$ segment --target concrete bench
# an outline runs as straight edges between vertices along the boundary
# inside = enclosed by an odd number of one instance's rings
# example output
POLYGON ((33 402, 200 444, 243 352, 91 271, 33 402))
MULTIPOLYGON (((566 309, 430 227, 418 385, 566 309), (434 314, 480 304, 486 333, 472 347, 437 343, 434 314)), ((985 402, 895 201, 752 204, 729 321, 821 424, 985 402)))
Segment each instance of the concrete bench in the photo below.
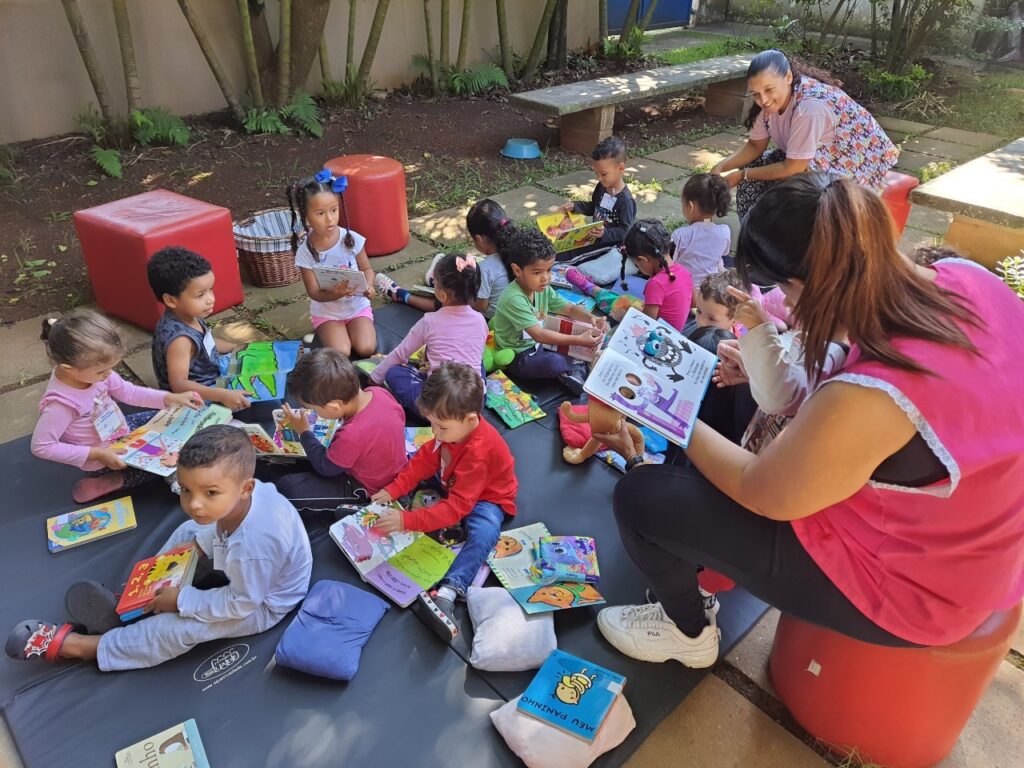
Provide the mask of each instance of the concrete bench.
POLYGON ((1024 247, 1024 137, 965 164, 915 189, 910 197, 913 203, 954 214, 954 218, 945 235, 944 241, 968 257, 992 269, 998 260, 1019 253, 1024 247))
POLYGON ((752 56, 741 54, 710 59, 683 65, 676 65, 513 94, 511 99, 513 103, 559 116, 560 144, 565 150, 589 154, 600 140, 612 134, 616 105, 678 93, 708 86, 708 94, 705 109, 710 116, 739 118, 749 104, 746 89, 745 75, 752 56))

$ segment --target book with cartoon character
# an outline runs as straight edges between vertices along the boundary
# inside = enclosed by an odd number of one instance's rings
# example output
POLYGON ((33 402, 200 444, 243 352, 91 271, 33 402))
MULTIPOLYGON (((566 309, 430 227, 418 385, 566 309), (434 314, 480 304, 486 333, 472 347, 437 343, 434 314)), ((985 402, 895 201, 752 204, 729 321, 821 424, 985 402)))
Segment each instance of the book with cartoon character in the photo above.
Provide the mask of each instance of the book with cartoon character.
POLYGON ((700 406, 710 384, 717 360, 716 356, 685 338, 679 331, 664 323, 649 317, 635 308, 630 308, 613 334, 606 348, 594 365, 584 385, 584 392, 623 413, 628 418, 646 426, 683 448, 688 447, 700 406))
POLYGON ((421 591, 431 588, 445 575, 455 558, 455 553, 450 549, 417 531, 401 531, 386 535, 374 527, 379 515, 387 508, 377 504, 371 504, 359 511, 345 517, 333 524, 329 531, 331 537, 364 580, 374 586, 401 607, 409 606, 421 591))
POLYGON ((117 752, 115 758, 117 768, 210 768, 195 720, 191 719, 158 733, 117 752))
POLYGON ((538 227, 552 243, 556 253, 561 253, 585 246, 595 241, 594 230, 604 226, 604 222, 598 220, 588 224, 581 214, 562 212, 537 216, 536 222, 538 227))
POLYGON ((527 614, 533 614, 606 603, 604 598, 592 584, 584 582, 558 581, 547 584, 536 584, 531 574, 535 566, 535 551, 540 540, 549 537, 550 533, 543 523, 535 523, 527 526, 503 531, 496 546, 487 559, 487 564, 500 582, 509 592, 527 614))
POLYGON ((136 528, 136 520, 131 496, 126 496, 46 519, 48 549, 52 554, 128 530, 136 528))
POLYGON ((534 562, 530 570, 531 579, 537 584, 552 584, 561 581, 596 584, 601 580, 596 552, 596 544, 594 538, 581 536, 548 536, 540 538, 534 550, 534 562))
POLYGON ((302 351, 302 342, 298 340, 286 341, 257 341, 229 354, 221 355, 219 359, 220 375, 216 386, 232 390, 243 391, 250 401, 257 402, 284 399, 288 372, 293 370, 302 351))
POLYGON ((145 609, 162 588, 181 587, 190 585, 196 569, 200 552, 195 543, 182 545, 139 562, 134 565, 115 610, 123 623, 143 615, 145 609))
MULTIPOLYGON (((307 458, 299 436, 296 432, 284 424, 284 410, 275 408, 273 415, 275 430, 271 441, 275 449, 273 453, 269 453, 264 455, 283 456, 289 456, 307 458)), ((342 420, 319 418, 313 410, 303 410, 313 434, 324 447, 328 447, 334 438, 337 432, 342 426, 342 420)), ((252 441, 255 431, 247 429, 252 441)), ((266 435, 265 430, 258 430, 266 435)))
POLYGON ((185 443, 194 433, 208 426, 227 423, 232 417, 231 411, 222 405, 213 404, 197 410, 184 406, 175 406, 159 411, 150 421, 113 443, 110 447, 127 465, 166 477, 176 472, 178 454, 185 443))
POLYGON ((617 696, 621 695, 626 680, 624 676, 560 650, 554 650, 544 663, 518 701, 517 710, 560 729, 589 743, 593 741, 617 696))

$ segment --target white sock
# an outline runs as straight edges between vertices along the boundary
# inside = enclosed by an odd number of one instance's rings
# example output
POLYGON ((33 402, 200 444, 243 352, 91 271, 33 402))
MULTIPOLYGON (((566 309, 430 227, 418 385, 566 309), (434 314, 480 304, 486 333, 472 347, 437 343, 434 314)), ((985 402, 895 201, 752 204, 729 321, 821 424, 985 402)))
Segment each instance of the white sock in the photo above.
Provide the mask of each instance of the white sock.
POLYGON ((457 598, 457 592, 451 587, 446 585, 438 588, 437 593, 438 597, 449 600, 453 605, 457 598))

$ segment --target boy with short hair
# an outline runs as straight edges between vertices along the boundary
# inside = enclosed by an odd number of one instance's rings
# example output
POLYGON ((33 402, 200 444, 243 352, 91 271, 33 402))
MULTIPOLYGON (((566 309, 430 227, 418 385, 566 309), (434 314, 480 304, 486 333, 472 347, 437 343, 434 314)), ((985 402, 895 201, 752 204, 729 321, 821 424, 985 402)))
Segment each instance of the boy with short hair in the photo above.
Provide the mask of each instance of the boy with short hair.
POLYGON ((619 245, 624 241, 626 233, 636 217, 637 208, 636 203, 623 177, 625 169, 626 153, 625 143, 618 137, 610 136, 598 143, 592 153, 592 168, 598 179, 589 202, 568 202, 561 207, 567 213, 581 213, 598 221, 604 222, 604 226, 594 232, 595 241, 591 247, 619 245))
POLYGON ((414 490, 421 481, 438 475, 446 497, 431 507, 414 510, 391 509, 381 515, 375 527, 386 534, 401 530, 432 531, 463 524, 466 535, 465 542, 434 594, 421 593, 414 608, 444 641, 451 642, 456 632, 452 618, 455 598, 463 595, 498 540, 505 515, 515 516, 518 484, 514 469, 515 461, 507 445, 493 426, 481 417, 484 394, 483 384, 478 372, 464 363, 445 362, 426 378, 417 403, 418 409, 430 423, 434 438, 422 446, 395 480, 372 497, 373 503, 386 504, 414 490))
POLYGON ((274 626, 306 596, 311 576, 312 560, 309 540, 295 508, 271 485, 254 480, 255 451, 245 432, 227 425, 210 426, 193 435, 181 450, 178 461, 181 506, 191 519, 177 528, 160 552, 194 541, 215 570, 223 573, 228 585, 203 591, 191 586, 161 590, 146 610, 151 616, 122 627, 115 609, 118 597, 95 582, 80 582, 69 588, 65 602, 73 622, 59 625, 36 620, 22 621, 9 633, 4 650, 13 658, 55 661, 59 659, 96 660, 100 670, 111 671, 152 667, 186 653, 199 642, 259 634, 274 626))
POLYGON ((244 392, 214 386, 219 376, 218 351, 229 352, 233 345, 221 343, 224 348, 220 349, 204 319, 212 313, 215 301, 213 290, 214 276, 211 264, 202 256, 185 248, 173 246, 156 251, 147 266, 148 281, 155 295, 167 308, 156 325, 152 345, 152 361, 160 388, 174 392, 196 391, 206 400, 220 403, 234 411, 250 406, 244 392))
POLYGON ((405 412, 388 390, 375 386, 362 390, 355 365, 339 351, 327 347, 311 351, 300 358, 288 378, 288 393, 324 419, 341 419, 345 422, 326 449, 313 435, 306 415, 285 405, 284 424, 298 434, 313 471, 288 474, 277 481, 278 490, 299 507, 335 506, 344 501, 366 500, 393 480, 408 462, 405 446, 405 412), (352 489, 348 475, 361 487, 352 489))

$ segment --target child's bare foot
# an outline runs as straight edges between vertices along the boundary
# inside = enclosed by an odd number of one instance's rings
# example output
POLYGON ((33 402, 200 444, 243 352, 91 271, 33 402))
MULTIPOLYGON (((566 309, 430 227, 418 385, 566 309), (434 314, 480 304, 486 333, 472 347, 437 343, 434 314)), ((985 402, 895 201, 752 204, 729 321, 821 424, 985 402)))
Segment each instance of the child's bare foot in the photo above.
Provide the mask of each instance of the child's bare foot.
POLYGON ((125 477, 123 472, 115 471, 100 475, 83 478, 76 483, 72 491, 72 497, 75 502, 80 504, 87 503, 124 488, 125 477))

